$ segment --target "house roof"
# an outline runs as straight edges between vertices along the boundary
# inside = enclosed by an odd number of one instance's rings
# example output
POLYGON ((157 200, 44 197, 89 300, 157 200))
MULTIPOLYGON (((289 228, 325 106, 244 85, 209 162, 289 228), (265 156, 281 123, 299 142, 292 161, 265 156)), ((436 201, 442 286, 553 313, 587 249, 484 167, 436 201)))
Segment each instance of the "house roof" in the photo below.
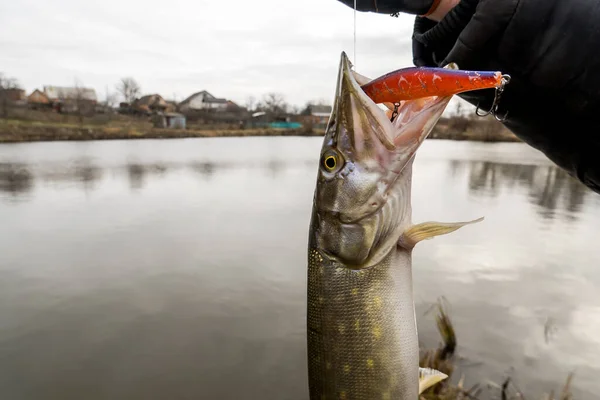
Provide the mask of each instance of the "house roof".
POLYGON ((79 94, 84 100, 96 101, 97 99, 96 93, 94 89, 90 88, 63 87, 54 86, 44 86, 44 94, 50 99, 77 99, 79 94))
POLYGON ((226 104, 227 100, 223 98, 217 98, 205 90, 202 90, 191 95, 180 103, 181 105, 189 103, 192 99, 199 96, 203 96, 203 102, 207 103, 220 104, 226 104))
POLYGON ((152 94, 150 95, 146 95, 139 98, 133 102, 137 105, 153 105, 157 103, 161 103, 166 104, 166 101, 158 94, 152 94))
POLYGON ((330 115, 332 111, 332 106, 324 105, 311 105, 310 107, 311 115, 318 116, 323 116, 330 115))
POLYGON ((36 103, 42 103, 46 104, 50 102, 47 95, 38 89, 35 89, 27 98, 29 102, 36 103))
POLYGON ((204 101, 204 102, 208 103, 221 104, 227 104, 227 100, 222 98, 206 98, 205 96, 204 101))

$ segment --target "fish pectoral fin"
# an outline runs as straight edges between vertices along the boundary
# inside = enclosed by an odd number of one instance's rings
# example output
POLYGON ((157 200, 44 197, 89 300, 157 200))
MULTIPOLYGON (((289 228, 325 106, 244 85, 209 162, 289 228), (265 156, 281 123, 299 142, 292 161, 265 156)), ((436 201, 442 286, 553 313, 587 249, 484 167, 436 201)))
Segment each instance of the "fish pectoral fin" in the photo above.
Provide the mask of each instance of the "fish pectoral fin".
POLYGON ((476 223, 481 221, 485 218, 482 217, 475 220, 463 222, 444 223, 440 222, 426 222, 414 225, 404 231, 400 239, 399 244, 400 246, 411 249, 419 242, 423 240, 430 239, 436 236, 450 233, 466 225, 476 223))
POLYGON ((419 394, 421 394, 426 390, 436 384, 447 378, 449 376, 437 370, 429 368, 419 368, 419 394))

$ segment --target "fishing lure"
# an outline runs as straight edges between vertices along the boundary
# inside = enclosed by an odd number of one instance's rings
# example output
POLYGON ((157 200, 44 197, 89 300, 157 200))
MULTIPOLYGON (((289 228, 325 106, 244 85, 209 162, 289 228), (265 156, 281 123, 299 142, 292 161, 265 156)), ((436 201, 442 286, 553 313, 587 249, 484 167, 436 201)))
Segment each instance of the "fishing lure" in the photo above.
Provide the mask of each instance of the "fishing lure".
POLYGON ((506 84, 510 76, 494 71, 475 71, 441 68, 411 67, 397 70, 384 75, 361 86, 364 92, 376 103, 389 102, 393 103, 404 100, 411 100, 424 97, 435 96, 443 97, 474 90, 494 88, 499 88, 506 84))
POLYGON ((497 110, 499 100, 506 84, 510 83, 510 76, 497 71, 482 71, 460 70, 456 64, 449 64, 448 68, 413 67, 398 69, 366 83, 361 86, 364 92, 376 103, 391 103, 397 105, 400 101, 411 100, 434 96, 442 97, 455 95, 464 92, 485 89, 495 89, 496 91, 492 108, 485 114, 477 114, 482 116, 493 113, 497 110))

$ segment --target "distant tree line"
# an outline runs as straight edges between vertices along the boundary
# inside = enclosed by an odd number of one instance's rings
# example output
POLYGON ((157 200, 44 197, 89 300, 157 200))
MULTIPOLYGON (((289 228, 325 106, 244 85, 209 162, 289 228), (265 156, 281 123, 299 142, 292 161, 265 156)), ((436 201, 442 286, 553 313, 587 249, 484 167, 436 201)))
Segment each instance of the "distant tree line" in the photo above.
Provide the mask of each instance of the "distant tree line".
POLYGON ((8 116, 9 97, 6 91, 10 90, 21 89, 21 86, 17 79, 12 77, 7 77, 2 73, 0 71, 0 104, 2 111, 2 117, 5 118, 8 116))

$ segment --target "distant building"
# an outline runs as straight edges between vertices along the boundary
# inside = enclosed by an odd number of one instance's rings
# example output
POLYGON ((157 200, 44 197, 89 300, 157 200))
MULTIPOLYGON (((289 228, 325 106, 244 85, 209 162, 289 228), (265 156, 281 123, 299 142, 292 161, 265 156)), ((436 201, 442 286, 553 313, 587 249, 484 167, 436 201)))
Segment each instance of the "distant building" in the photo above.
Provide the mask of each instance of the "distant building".
POLYGON ((175 129, 186 129, 186 119, 184 115, 178 113, 169 112, 165 113, 158 113, 152 117, 154 127, 158 128, 175 129))
POLYGON ((222 98, 217 98, 208 92, 204 90, 193 94, 184 100, 179 104, 179 108, 181 112, 190 111, 204 111, 211 110, 222 111, 226 111, 230 104, 226 99, 222 98))
POLYGON ((235 113, 247 112, 247 109, 244 107, 239 106, 239 105, 232 101, 228 100, 226 104, 226 111, 230 112, 235 113))
POLYGON ((27 98, 27 103, 30 108, 35 109, 44 109, 52 107, 52 103, 48 97, 43 92, 36 88, 27 98))
POLYGON ((263 111, 258 111, 251 114, 251 119, 246 123, 246 127, 251 128, 262 128, 285 129, 298 129, 303 127, 303 125, 299 120, 297 122, 298 116, 293 114, 279 113, 280 114, 263 111))
POLYGON ((12 88, 14 89, 0 89, 0 100, 8 104, 15 105, 22 105, 26 104, 26 96, 24 90, 20 89, 12 88))
POLYGON ((165 112, 169 108, 169 104, 158 94, 152 94, 150 95, 145 95, 138 99, 134 100, 131 106, 134 112, 139 113, 151 114, 155 112, 165 112))
POLYGON ((121 114, 129 114, 132 112, 131 107, 131 105, 127 102, 120 102, 117 111, 121 114))
POLYGON ((35 89, 27 98, 27 102, 30 104, 49 104, 51 103, 49 98, 43 92, 38 89, 35 89))
POLYGON ((332 106, 324 105, 308 105, 302 113, 303 117, 303 121, 308 124, 312 124, 313 129, 320 130, 326 129, 326 127, 332 111, 332 106))
POLYGON ((97 103, 97 98, 95 90, 91 88, 77 87, 44 86, 44 94, 52 101, 63 101, 72 99, 76 99, 80 98, 90 102, 97 103))
POLYGON ((173 112, 173 113, 178 111, 178 105, 176 101, 166 101, 167 105, 166 112, 173 112))
POLYGON ((97 102, 97 98, 95 90, 91 88, 77 87, 44 86, 43 93, 49 100, 53 108, 59 112, 74 112, 79 111, 84 113, 91 112, 95 109, 97 102))

